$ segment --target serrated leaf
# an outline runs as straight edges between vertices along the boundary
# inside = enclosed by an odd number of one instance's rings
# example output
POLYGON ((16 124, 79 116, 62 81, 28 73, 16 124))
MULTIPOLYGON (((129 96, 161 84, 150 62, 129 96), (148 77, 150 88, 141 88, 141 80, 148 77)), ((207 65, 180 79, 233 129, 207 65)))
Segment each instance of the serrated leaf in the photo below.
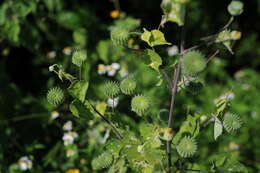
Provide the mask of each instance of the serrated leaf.
POLYGON ((69 86, 68 91, 70 95, 74 98, 80 100, 78 101, 84 102, 88 88, 89 85, 87 81, 76 81, 74 82, 69 86))
POLYGON ((157 53, 150 49, 146 49, 146 53, 149 57, 151 62, 149 65, 149 66, 158 72, 159 72, 159 68, 162 64, 162 60, 161 58, 157 53))
POLYGON ((171 43, 167 42, 165 39, 164 35, 161 31, 157 30, 147 31, 149 30, 144 29, 144 31, 142 35, 141 34, 141 39, 146 42, 149 46, 154 47, 152 46, 163 45, 171 45, 171 43))
POLYGON ((220 120, 216 117, 215 116, 214 130, 214 138, 216 141, 218 137, 222 134, 223 130, 223 126, 220 120))

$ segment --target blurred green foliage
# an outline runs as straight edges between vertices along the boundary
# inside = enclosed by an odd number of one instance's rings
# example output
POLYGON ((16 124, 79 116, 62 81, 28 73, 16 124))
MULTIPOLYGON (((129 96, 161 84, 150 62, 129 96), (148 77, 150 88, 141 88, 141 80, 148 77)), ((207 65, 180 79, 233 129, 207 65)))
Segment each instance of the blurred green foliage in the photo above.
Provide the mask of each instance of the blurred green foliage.
MULTIPOLYGON (((59 107, 53 107, 46 100, 46 93, 49 88, 55 87, 56 76, 48 72, 48 67, 53 64, 60 64, 64 73, 69 72, 90 82, 88 97, 95 101, 96 108, 101 112, 109 108, 100 87, 106 79, 122 80, 124 73, 133 73, 136 78, 138 92, 142 92, 153 101, 150 113, 155 116, 161 116, 157 113, 169 108, 169 102, 161 102, 161 97, 165 100, 171 100, 168 91, 155 86, 160 80, 157 73, 147 66, 148 62, 137 52, 113 45, 110 39, 109 31, 116 27, 127 26, 130 31, 138 28, 140 24, 150 30, 157 27, 160 22, 162 13, 159 7, 161 1, 139 0, 126 1, 121 3, 121 8, 128 16, 123 19, 114 19, 110 17, 110 12, 115 9, 112 2, 57 0, 2 0, 0 4, 0 49, 1 53, 0 66, 0 171, 12 173, 19 172, 17 161, 23 156, 28 156, 33 163, 33 167, 29 172, 49 172, 53 173, 64 172, 72 168, 76 168, 83 172, 93 172, 90 161, 101 154, 105 147, 110 148, 105 144, 109 136, 114 136, 108 127, 98 116, 94 117, 75 101, 69 106, 69 93, 64 93, 68 100, 59 107), (69 120, 73 121, 73 130, 79 135, 73 145, 64 146, 62 139, 64 134, 63 125, 69 120), (75 66, 70 63, 74 49, 86 49, 88 55, 87 62, 82 65, 80 73, 75 66), (99 64, 109 65, 115 62, 120 64, 120 70, 114 75, 100 75, 99 64), (85 119, 79 119, 69 112, 69 108, 75 111, 74 115, 84 111, 85 119), (55 112, 59 114, 58 118, 54 118, 55 112)), ((181 124, 187 117, 182 112, 193 113, 198 113, 208 119, 215 110, 214 99, 218 98, 224 91, 232 90, 234 97, 231 102, 231 110, 242 118, 243 126, 237 133, 227 137, 220 136, 216 142, 213 137, 213 124, 209 125, 198 138, 198 156, 192 161, 205 166, 199 168, 197 164, 184 165, 193 169, 209 169, 216 156, 225 161, 214 164, 228 166, 227 158, 232 161, 232 157, 236 157, 242 163, 248 167, 248 171, 253 173, 260 170, 260 139, 258 134, 260 118, 260 91, 259 73, 257 69, 260 65, 260 44, 258 36, 259 25, 256 21, 259 16, 259 2, 245 2, 245 10, 241 17, 231 27, 244 31, 242 38, 234 47, 235 53, 234 57, 224 51, 212 61, 206 71, 201 74, 204 78, 204 86, 196 97, 192 94, 181 90, 176 103, 174 131, 178 131, 181 124), (213 155, 211 159, 207 157, 213 155)), ((187 46, 194 44, 202 37, 214 33, 229 19, 227 9, 228 1, 221 0, 216 2, 192 1, 187 10, 187 46)), ((128 124, 128 128, 143 135, 149 135, 149 128, 144 132, 139 130, 143 124, 138 124, 139 120, 128 107, 131 101, 129 97, 120 97, 118 107, 120 118, 107 115, 118 124, 128 124)), ((176 44, 179 42, 177 25, 167 24, 167 28, 162 28, 168 41, 176 44)), ((158 48, 166 64, 174 64, 174 57, 168 57, 165 47, 158 48)), ((111 173, 116 171, 127 172, 122 166, 127 160, 120 160, 109 169, 111 173)), ((161 157, 161 150, 157 149, 150 156, 152 162, 161 157)), ((139 48, 139 42, 133 39, 127 44, 132 48, 139 48)), ((166 121, 158 118, 159 123, 166 128, 166 121)), ((139 154, 130 150, 123 151, 133 154, 133 159, 139 154)), ((64 81, 59 87, 64 88, 68 85, 68 81, 64 81)), ((210 53, 213 48, 208 48, 206 53, 210 53)))

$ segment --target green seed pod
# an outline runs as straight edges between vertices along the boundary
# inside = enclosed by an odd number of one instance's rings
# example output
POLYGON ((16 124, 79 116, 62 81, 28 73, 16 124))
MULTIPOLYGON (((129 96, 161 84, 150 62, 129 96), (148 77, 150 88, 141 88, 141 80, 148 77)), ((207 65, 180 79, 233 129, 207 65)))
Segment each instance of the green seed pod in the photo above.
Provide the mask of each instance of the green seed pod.
POLYGON ((113 161, 113 157, 111 153, 109 152, 105 152, 103 153, 99 156, 93 159, 91 163, 93 170, 100 170, 106 168, 107 168, 111 165, 113 161))
POLYGON ((235 114, 234 114, 229 113, 225 114, 223 123, 224 127, 229 133, 234 131, 238 129, 242 126, 242 121, 241 121, 239 116, 235 114))
POLYGON ((120 89, 118 83, 113 81, 108 81, 108 83, 107 81, 103 87, 103 91, 107 98, 115 98, 120 93, 120 89))
POLYGON ((120 86, 121 91, 125 94, 128 95, 134 94, 133 93, 136 88, 136 84, 137 86, 135 79, 134 81, 133 77, 129 77, 125 78, 125 79, 121 81, 120 86))
POLYGON ((86 62, 87 56, 87 52, 84 50, 76 50, 73 54, 72 59, 72 63, 78 66, 79 67, 81 67, 83 64, 85 60, 86 62))
POLYGON ((111 39, 113 43, 113 44, 118 45, 126 45, 129 37, 129 31, 126 29, 119 27, 121 28, 117 27, 119 28, 114 28, 111 32, 111 39))
POLYGON ((181 156, 182 157, 187 158, 193 156, 197 150, 197 144, 195 140, 196 139, 194 139, 189 136, 186 136, 182 138, 180 142, 177 146, 176 149, 177 147, 177 151, 181 156))
POLYGON ((243 10, 243 6, 244 6, 243 2, 237 0, 233 0, 228 6, 228 10, 230 14, 234 16, 238 16, 238 15, 242 14, 243 10))
POLYGON ((203 70, 206 66, 206 61, 204 55, 198 51, 190 51, 184 56, 182 64, 182 71, 185 76, 194 76, 196 75, 203 70))
POLYGON ((137 114, 141 116, 141 115, 145 114, 145 113, 148 109, 150 105, 150 103, 147 97, 146 97, 142 95, 138 95, 134 97, 133 96, 131 103, 132 112, 133 111, 137 113, 137 114))
POLYGON ((47 99, 49 103, 56 106, 62 103, 64 99, 64 93, 62 89, 58 87, 53 87, 55 88, 50 89, 47 94, 47 99))

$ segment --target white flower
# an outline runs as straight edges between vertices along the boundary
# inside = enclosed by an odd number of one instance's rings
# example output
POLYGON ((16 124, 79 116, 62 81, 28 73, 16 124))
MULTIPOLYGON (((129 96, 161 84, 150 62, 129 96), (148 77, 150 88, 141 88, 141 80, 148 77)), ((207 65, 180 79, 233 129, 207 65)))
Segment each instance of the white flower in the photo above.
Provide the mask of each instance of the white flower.
POLYGON ((73 127, 72 121, 67 121, 63 126, 63 130, 67 131, 71 131, 73 127))
POLYGON ((108 76, 114 76, 116 72, 116 70, 112 65, 108 65, 107 67, 106 65, 106 68, 108 76))
POLYGON ((112 69, 119 70, 120 68, 120 64, 118 63, 113 63, 110 65, 114 68, 112 69))
POLYGON ((107 70, 106 71, 106 66, 103 64, 99 64, 98 67, 98 74, 105 74, 107 70))
POLYGON ((220 96, 220 99, 227 99, 231 100, 234 99, 235 95, 233 94, 235 93, 229 92, 225 93, 224 95, 220 96))
POLYGON ((64 133, 63 138, 62 138, 64 142, 65 147, 66 146, 72 144, 73 144, 73 143, 76 137, 77 139, 78 135, 76 132, 71 131, 69 132, 64 133))
POLYGON ((76 154, 75 150, 70 149, 66 151, 66 156, 69 157, 70 157, 76 154))
POLYGON ((66 55, 71 55, 72 51, 72 48, 68 46, 68 47, 63 48, 62 52, 66 55))
POLYGON ((113 98, 109 98, 107 101, 108 106, 111 107, 115 108, 118 104, 119 100, 118 96, 117 98, 111 99, 113 98))
POLYGON ((114 76, 116 74, 117 70, 121 69, 120 68, 120 64, 118 63, 113 63, 110 65, 106 66, 106 68, 108 76, 114 76))
POLYGON ((18 161, 18 163, 20 170, 24 171, 32 168, 33 164, 31 160, 28 160, 30 159, 26 156, 21 157, 18 161))
POLYGON ((129 72, 124 68, 122 68, 119 72, 120 76, 123 78, 127 76, 128 76, 129 72))
POLYGON ((169 56, 173 56, 178 54, 179 52, 178 47, 175 45, 172 46, 167 48, 167 52, 169 56))
POLYGON ((54 111, 51 113, 51 119, 53 120, 59 117, 60 114, 58 113, 60 112, 54 111))
POLYGON ((55 58, 56 56, 56 52, 55 51, 51 51, 47 53, 47 57, 50 58, 55 58))

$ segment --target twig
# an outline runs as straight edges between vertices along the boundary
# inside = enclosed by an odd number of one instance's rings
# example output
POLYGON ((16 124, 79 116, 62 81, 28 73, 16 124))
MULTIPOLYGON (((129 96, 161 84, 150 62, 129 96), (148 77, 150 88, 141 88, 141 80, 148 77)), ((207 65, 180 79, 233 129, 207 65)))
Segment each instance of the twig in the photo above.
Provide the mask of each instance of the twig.
POLYGON ((123 137, 117 129, 115 125, 100 113, 90 102, 89 103, 95 112, 109 125, 112 129, 115 134, 120 141, 121 139, 122 141, 123 137))
POLYGON ((216 51, 207 59, 206 64, 208 64, 219 52, 219 50, 216 51))
MULTIPOLYGON (((172 132, 173 118, 173 114, 174 104, 176 96, 178 86, 178 82, 181 70, 181 61, 183 57, 182 51, 183 53, 184 49, 184 38, 185 34, 184 27, 182 27, 181 30, 181 44, 180 42, 181 53, 180 60, 177 66, 177 68, 175 68, 174 73, 172 84, 171 99, 170 109, 169 113, 168 126, 171 130, 172 132)), ((167 143, 166 150, 168 158, 168 168, 169 168, 168 172, 171 173, 172 173, 171 153, 171 145, 172 141, 170 139, 167 143)))
MULTIPOLYGON (((187 49, 183 51, 184 54, 188 52, 189 51, 199 48, 203 46, 212 44, 216 42, 216 41, 214 38, 213 40, 209 39, 211 40, 207 40, 201 43, 187 49)), ((215 34, 213 36, 215 35, 216 36, 223 31, 228 28, 233 21, 234 19, 233 15, 229 20, 226 25, 225 25, 215 34)), ((225 40, 222 42, 226 41, 229 41, 229 39, 225 40)), ((210 35, 209 37, 211 37, 210 35)))

